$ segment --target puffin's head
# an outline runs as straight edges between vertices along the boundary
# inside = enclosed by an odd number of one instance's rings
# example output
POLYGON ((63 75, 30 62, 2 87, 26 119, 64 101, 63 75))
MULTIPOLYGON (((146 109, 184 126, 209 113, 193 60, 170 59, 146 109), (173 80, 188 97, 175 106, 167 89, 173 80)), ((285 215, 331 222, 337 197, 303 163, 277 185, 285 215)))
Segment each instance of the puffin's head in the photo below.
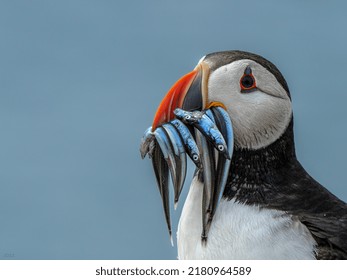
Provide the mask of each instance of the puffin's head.
POLYGON ((278 69, 272 63, 260 56, 250 53, 238 51, 226 51, 209 54, 203 57, 193 71, 184 76, 176 82, 164 98, 158 109, 152 126, 153 130, 162 124, 175 118, 173 112, 175 108, 181 108, 189 111, 206 109, 215 106, 222 106, 230 115, 233 125, 235 146, 239 148, 257 149, 265 147, 276 141, 286 130, 292 118, 292 111, 290 95, 286 81, 278 69))

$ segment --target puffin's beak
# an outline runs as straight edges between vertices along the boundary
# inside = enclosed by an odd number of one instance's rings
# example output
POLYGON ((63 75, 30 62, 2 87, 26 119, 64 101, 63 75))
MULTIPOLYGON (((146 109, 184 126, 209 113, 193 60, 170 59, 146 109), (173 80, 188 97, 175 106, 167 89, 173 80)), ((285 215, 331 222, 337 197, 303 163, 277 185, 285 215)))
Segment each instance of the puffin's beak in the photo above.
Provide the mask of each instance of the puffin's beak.
POLYGON ((200 62, 193 71, 187 74, 182 77, 173 85, 164 98, 160 104, 155 115, 154 120, 152 126, 152 132, 159 126, 175 118, 174 111, 177 107, 187 111, 199 110, 200 111, 206 108, 207 91, 207 83, 209 75, 209 66, 204 62, 200 62))

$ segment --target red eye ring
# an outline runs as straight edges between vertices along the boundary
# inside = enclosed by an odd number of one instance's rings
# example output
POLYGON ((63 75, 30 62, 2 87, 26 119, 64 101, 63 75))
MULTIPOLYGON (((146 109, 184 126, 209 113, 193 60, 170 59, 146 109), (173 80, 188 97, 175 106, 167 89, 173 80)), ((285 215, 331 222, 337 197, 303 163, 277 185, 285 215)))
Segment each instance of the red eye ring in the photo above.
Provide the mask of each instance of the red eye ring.
POLYGON ((248 66, 245 70, 243 75, 240 80, 240 84, 241 92, 247 92, 251 91, 256 88, 256 82, 251 70, 252 69, 248 66))

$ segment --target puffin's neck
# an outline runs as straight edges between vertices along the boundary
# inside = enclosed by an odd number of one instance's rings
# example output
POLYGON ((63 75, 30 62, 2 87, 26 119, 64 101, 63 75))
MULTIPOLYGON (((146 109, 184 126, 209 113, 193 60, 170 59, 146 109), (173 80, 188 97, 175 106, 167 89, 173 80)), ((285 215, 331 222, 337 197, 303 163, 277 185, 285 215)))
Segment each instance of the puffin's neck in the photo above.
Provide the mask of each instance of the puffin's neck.
POLYGON ((279 176, 284 167, 297 161, 295 153, 293 129, 293 120, 292 118, 285 132, 278 140, 266 147, 257 150, 241 149, 235 148, 232 158, 231 163, 228 180, 224 191, 223 196, 228 199, 237 198, 235 199, 249 204, 260 203, 266 203, 266 199, 264 196, 264 188, 269 188, 273 187, 274 183, 279 176))

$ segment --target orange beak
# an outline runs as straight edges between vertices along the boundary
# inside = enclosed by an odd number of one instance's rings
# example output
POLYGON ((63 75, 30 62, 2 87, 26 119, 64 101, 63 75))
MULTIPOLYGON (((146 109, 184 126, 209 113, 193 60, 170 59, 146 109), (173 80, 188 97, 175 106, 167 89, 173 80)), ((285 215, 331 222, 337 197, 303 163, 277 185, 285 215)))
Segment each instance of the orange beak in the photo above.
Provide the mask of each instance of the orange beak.
POLYGON ((201 110, 205 108, 206 99, 207 95, 207 82, 209 74, 209 68, 207 64, 202 61, 193 71, 187 74, 182 77, 173 85, 164 98, 160 104, 155 115, 152 126, 152 132, 161 125, 175 118, 174 111, 177 108, 181 108, 188 111, 201 110))

